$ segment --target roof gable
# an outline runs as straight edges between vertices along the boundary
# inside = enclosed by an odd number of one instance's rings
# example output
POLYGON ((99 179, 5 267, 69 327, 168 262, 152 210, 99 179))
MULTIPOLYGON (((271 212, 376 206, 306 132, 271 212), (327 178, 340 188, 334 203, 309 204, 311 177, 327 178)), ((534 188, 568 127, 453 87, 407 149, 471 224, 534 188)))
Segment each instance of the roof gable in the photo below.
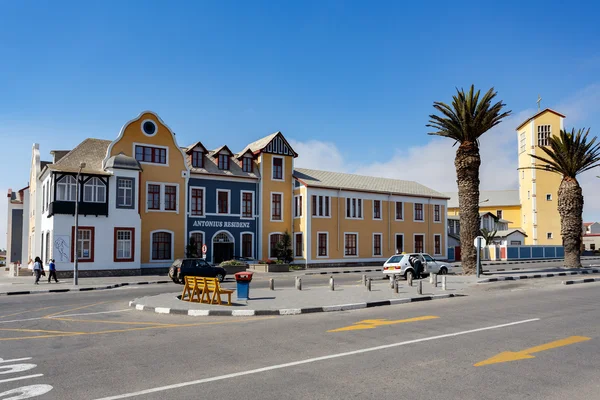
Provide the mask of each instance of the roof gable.
POLYGON ((298 157, 298 154, 296 153, 280 131, 279 131, 262 138, 248 145, 240 154, 249 150, 256 154, 263 152, 275 154, 286 155, 294 157, 298 157))
POLYGON ((532 120, 535 119, 545 113, 548 112, 552 113, 563 118, 566 118, 566 116, 551 109, 547 108, 546 108, 529 118, 518 126, 516 129, 517 130, 521 129, 523 126, 532 120))
POLYGON ((236 155, 236 159, 241 159, 244 157, 248 157, 255 158, 255 156, 253 152, 249 149, 246 150, 236 155))
POLYGON ((234 155, 234 153, 225 145, 222 146, 210 152, 210 153, 213 157, 217 157, 220 154, 226 154, 230 157, 234 155))
POLYGON ((186 154, 190 154, 194 151, 199 151, 203 153, 208 153, 208 151, 204 145, 199 141, 185 148, 185 150, 186 154))
POLYGON ((72 172, 77 172, 82 162, 86 164, 86 166, 81 172, 88 173, 102 173, 104 170, 102 164, 108 148, 112 142, 108 140, 90 138, 86 139, 65 155, 56 163, 48 165, 49 169, 57 171, 72 172))

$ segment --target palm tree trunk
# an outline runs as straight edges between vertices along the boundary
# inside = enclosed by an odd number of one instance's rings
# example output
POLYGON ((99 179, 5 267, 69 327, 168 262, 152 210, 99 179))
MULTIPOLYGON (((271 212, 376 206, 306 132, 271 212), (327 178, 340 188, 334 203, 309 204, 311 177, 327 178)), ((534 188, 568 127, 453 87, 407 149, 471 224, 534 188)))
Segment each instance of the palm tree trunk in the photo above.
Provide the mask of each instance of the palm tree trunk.
POLYGON ((582 190, 578 182, 575 178, 564 177, 559 187, 558 194, 558 210, 561 220, 561 233, 565 255, 565 267, 570 268, 581 268, 580 254, 582 238, 582 216, 584 201, 582 190))
POLYGON ((457 150, 455 161, 457 176, 460 215, 460 229, 461 263, 464 275, 470 275, 476 273, 476 250, 474 246, 474 240, 479 235, 480 229, 479 202, 479 170, 481 162, 479 151, 477 143, 471 142, 463 142, 457 150))

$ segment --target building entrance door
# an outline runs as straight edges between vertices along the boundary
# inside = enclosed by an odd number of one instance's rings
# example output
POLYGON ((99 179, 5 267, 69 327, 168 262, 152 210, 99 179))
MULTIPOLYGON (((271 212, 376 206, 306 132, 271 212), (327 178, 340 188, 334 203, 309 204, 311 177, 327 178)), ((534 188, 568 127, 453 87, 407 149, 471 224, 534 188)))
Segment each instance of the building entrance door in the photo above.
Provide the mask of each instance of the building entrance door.
POLYGON ((213 237, 213 263, 216 264, 233 259, 234 253, 234 242, 233 238, 230 234, 225 232, 221 232, 213 237))

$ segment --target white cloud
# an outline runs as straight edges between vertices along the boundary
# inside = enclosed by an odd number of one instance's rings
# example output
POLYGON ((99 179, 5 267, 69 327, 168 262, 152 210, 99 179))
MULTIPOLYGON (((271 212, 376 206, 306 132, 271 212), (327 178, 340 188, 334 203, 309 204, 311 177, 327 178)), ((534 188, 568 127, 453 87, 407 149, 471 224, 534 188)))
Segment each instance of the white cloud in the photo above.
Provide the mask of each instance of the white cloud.
MULTIPOLYGON (((450 139, 432 136, 430 140, 424 145, 402 148, 398 146, 382 149, 381 158, 391 161, 353 164, 343 155, 334 143, 312 140, 308 142, 295 141, 291 143, 299 155, 296 165, 302 167, 360 174, 364 175, 416 181, 440 192, 457 191, 454 161, 456 149, 450 139)), ((514 113, 500 124, 482 136, 480 143, 482 163, 480 170, 480 190, 518 189, 517 155, 518 148, 516 127, 535 113, 535 108, 514 113)), ((578 126, 577 122, 591 115, 600 114, 600 85, 595 84, 587 87, 562 102, 556 109, 568 116, 567 126, 578 126)), ((584 220, 600 221, 600 181, 596 176, 600 175, 600 168, 582 174, 579 178, 585 197, 584 220)), ((600 135, 600 125, 595 134, 600 135)))

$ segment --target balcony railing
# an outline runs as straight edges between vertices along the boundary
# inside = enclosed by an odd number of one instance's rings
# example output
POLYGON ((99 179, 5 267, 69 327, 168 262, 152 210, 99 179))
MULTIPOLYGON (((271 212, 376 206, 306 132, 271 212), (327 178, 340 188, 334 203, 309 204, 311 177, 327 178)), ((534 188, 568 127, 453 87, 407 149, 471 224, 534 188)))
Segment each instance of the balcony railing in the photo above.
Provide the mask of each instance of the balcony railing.
MULTIPOLYGON (((78 211, 79 215, 85 216, 89 215, 100 216, 108 216, 108 203, 97 203, 79 202, 78 211)), ((50 203, 49 208, 49 216, 56 214, 66 214, 75 215, 75 202, 63 201, 55 201, 50 203)))

